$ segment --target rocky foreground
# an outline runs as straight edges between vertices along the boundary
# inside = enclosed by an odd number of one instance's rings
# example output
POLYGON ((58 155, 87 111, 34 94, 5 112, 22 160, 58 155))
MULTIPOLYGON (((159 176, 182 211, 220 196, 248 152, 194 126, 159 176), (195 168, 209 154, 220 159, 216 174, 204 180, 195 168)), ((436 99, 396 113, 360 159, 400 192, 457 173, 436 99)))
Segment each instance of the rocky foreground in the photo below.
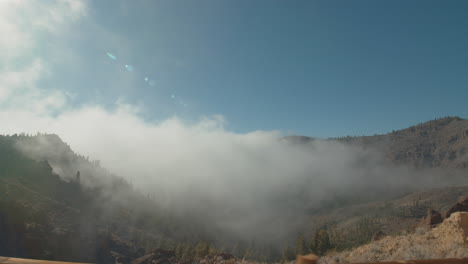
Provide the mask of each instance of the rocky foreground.
POLYGON ((395 261, 400 260, 427 259, 458 258, 468 257, 468 212, 455 212, 433 229, 427 230, 423 228, 419 228, 416 232, 412 234, 393 236, 387 236, 379 240, 352 250, 329 255, 320 259, 318 263, 325 264, 363 262, 395 261))

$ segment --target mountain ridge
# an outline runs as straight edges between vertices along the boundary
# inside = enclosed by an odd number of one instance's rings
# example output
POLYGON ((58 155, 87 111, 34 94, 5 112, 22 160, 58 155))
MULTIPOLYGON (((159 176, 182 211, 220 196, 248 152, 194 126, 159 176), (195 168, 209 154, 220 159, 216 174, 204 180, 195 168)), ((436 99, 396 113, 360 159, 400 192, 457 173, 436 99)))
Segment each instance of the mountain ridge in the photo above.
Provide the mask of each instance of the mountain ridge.
MULTIPOLYGON (((21 257, 39 257, 58 260, 85 261, 104 263, 125 262, 115 252, 125 256, 127 260, 141 255, 142 251, 160 247, 168 249, 182 248, 192 255, 196 242, 207 241, 213 246, 230 252, 239 257, 248 256, 252 259, 265 261, 279 258, 278 243, 290 244, 286 239, 275 243, 268 241, 246 241, 240 236, 207 224, 206 215, 186 214, 177 215, 173 210, 156 204, 154 197, 140 193, 122 178, 110 173, 97 162, 75 153, 57 134, 23 135, 0 136, 0 193, 7 195, 0 196, 0 232, 8 232, 9 237, 0 237, 0 254, 21 257), (85 240, 89 251, 80 251, 85 240)), ((427 208, 445 208, 452 197, 468 193, 468 186, 447 188, 386 200, 382 193, 378 193, 379 203, 370 203, 368 192, 363 200, 345 196, 333 198, 323 203, 323 208, 313 208, 316 212, 293 211, 307 218, 307 225, 313 225, 318 228, 327 226, 336 249, 342 250, 368 242, 374 231, 383 230, 391 235, 410 227, 422 216, 427 208), (438 197, 436 202, 432 198, 434 194, 438 197), (396 219, 398 226, 391 225, 396 219)), ((463 152, 468 146, 468 120, 454 117, 430 121, 383 135, 326 139, 344 144, 383 151, 388 159, 395 163, 419 167, 465 169, 463 152), (455 152, 455 159, 450 159, 450 153, 443 159, 436 159, 438 154, 455 152), (430 155, 415 155, 423 150, 430 155)), ((283 137, 289 143, 306 146, 318 139, 302 136, 283 137)), ((291 186, 282 186, 283 190, 290 190, 291 186)), ((301 203, 300 196, 293 203, 301 203)), ((279 207, 283 212, 288 207, 279 207)))
MULTIPOLYGON (((330 141, 335 141, 351 145, 374 149, 382 151, 387 159, 396 164, 401 164, 410 165, 414 167, 434 167, 463 169, 468 168, 468 120, 455 116, 431 120, 399 130, 395 130, 389 133, 366 136, 350 136, 324 139, 330 141)), ((305 144, 318 138, 296 135, 284 137, 289 141, 293 143, 300 143, 305 144)))

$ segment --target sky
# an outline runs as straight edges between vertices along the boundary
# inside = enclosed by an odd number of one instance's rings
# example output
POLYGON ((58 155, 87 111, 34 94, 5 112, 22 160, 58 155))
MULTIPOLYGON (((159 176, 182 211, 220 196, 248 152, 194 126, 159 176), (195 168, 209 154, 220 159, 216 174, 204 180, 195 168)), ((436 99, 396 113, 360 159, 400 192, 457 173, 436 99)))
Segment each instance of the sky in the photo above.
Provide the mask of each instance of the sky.
POLYGON ((4 37, 0 42, 0 106, 3 111, 29 110, 43 118, 59 118, 62 114, 89 107, 96 107, 115 112, 125 108, 146 122, 155 124, 175 117, 189 124, 211 117, 221 121, 226 130, 236 133, 247 133, 260 130, 325 138, 339 136, 384 133, 436 118, 448 116, 468 117, 468 21, 466 1, 343 1, 208 0, 192 1, 170 0, 103 0, 97 1, 75 0, 16 1, 2 0, 0 4, 0 31, 4 37))

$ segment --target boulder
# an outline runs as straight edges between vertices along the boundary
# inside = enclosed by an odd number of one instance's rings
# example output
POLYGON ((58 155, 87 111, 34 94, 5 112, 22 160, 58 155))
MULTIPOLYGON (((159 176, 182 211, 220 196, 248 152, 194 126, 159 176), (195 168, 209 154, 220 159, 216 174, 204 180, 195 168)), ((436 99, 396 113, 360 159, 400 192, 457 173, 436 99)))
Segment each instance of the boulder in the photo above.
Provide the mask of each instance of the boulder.
POLYGON ((443 222, 442 215, 438 212, 434 210, 430 209, 428 209, 427 214, 424 220, 426 226, 431 227, 431 228, 443 222))

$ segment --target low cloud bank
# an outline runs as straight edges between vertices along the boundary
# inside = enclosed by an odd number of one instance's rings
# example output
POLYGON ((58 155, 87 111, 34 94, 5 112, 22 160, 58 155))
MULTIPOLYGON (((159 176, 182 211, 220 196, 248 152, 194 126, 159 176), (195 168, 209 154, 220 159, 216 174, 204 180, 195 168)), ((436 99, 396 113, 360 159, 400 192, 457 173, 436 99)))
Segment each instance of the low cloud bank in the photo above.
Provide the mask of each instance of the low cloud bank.
MULTIPOLYGON (((225 121, 219 116, 204 118, 196 122, 185 122, 175 117, 159 122, 149 122, 140 117, 138 110, 128 105, 121 104, 111 111, 95 105, 64 112, 56 116, 42 115, 12 109, 1 111, 2 133, 11 134, 21 132, 31 133, 42 132, 58 134, 76 152, 101 161, 102 166, 132 182, 136 188, 151 195, 180 214, 195 215, 201 220, 242 236, 283 236, 291 233, 291 229, 306 223, 308 212, 336 198, 379 195, 383 197, 396 191, 423 187, 438 186, 441 182, 437 175, 388 164, 380 152, 327 140, 315 140, 302 144, 293 143, 278 132, 259 131, 243 134, 231 132, 224 128, 225 121)), ((62 168, 53 168, 58 172, 62 168)))

